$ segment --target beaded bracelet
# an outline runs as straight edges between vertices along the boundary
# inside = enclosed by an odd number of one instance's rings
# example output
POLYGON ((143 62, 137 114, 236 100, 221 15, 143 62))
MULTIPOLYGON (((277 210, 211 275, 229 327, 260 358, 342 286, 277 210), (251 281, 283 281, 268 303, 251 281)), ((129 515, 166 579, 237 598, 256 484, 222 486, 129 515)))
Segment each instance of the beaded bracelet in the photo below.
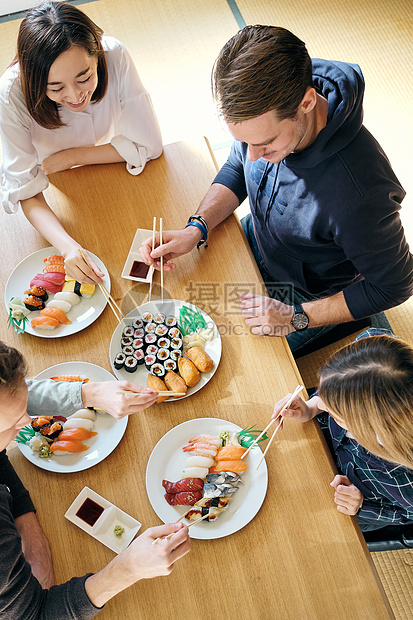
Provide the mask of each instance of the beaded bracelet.
POLYGON ((208 234, 206 228, 200 223, 196 221, 189 221, 185 227, 185 228, 189 226, 194 226, 200 230, 202 234, 202 236, 201 240, 197 243, 197 247, 198 249, 203 245, 205 244, 206 249, 208 247, 207 238, 208 234))

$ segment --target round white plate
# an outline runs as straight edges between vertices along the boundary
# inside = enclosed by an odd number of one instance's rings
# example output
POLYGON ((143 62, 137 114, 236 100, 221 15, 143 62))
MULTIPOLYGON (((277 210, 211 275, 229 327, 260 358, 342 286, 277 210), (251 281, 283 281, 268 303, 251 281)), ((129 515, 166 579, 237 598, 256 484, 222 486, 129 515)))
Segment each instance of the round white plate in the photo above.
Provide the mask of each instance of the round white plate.
MULTIPOLYGON (((209 434, 218 435, 221 430, 240 431, 240 427, 230 422, 221 419, 211 418, 200 418, 185 422, 173 428, 161 438, 154 448, 148 461, 146 472, 146 489, 151 504, 157 515, 165 523, 175 522, 188 508, 184 506, 178 507, 169 506, 164 497, 165 490, 162 485, 163 479, 174 482, 180 479, 183 468, 188 455, 182 452, 182 448, 192 438, 200 434, 209 434)), ((201 522, 190 527, 189 531, 192 538, 199 539, 214 539, 224 537, 237 532, 251 521, 260 509, 266 494, 268 479, 268 474, 265 459, 257 472, 256 468, 263 452, 258 447, 252 449, 246 459, 248 466, 242 477, 242 481, 236 494, 226 510, 213 522, 201 522)))
MULTIPOLYGON (((209 328, 214 326, 215 332, 214 340, 206 342, 205 349, 214 362, 214 367, 209 373, 201 373, 201 378, 197 385, 188 389, 187 394, 184 398, 195 393, 204 387, 216 372, 221 357, 222 347, 221 338, 218 330, 212 319, 202 310, 191 303, 172 299, 162 301, 160 300, 146 303, 134 309, 125 317, 125 321, 117 326, 112 336, 110 344, 109 353, 112 370, 118 379, 122 380, 126 380, 145 387, 147 383, 148 371, 144 365, 139 366, 135 373, 130 373, 123 368, 118 371, 114 366, 114 360, 116 356, 121 350, 121 340, 123 328, 132 323, 135 318, 141 317, 144 312, 159 313, 163 313, 165 316, 172 315, 179 319, 179 311, 183 306, 187 306, 192 309, 197 310, 201 313, 209 328)), ((176 398, 170 397, 167 402, 179 401, 182 398, 176 398)))
MULTIPOLYGON (((98 412, 94 430, 99 434, 85 442, 90 446, 89 450, 78 454, 59 456, 54 456, 48 459, 43 459, 27 445, 19 443, 16 444, 24 456, 35 465, 45 470, 60 473, 72 473, 88 469, 102 461, 114 450, 121 440, 127 427, 128 417, 117 420, 108 414, 98 412)), ((34 379, 48 379, 55 376, 68 375, 84 375, 91 381, 114 381, 112 374, 103 368, 91 363, 76 361, 54 365, 38 374, 34 379)))
MULTIPOLYGON (((33 328, 30 323, 31 319, 40 315, 39 311, 30 311, 25 331, 30 334, 40 337, 49 338, 64 337, 78 332, 86 328, 94 322, 104 310, 107 302, 98 286, 90 299, 82 298, 79 304, 72 306, 67 315, 73 324, 67 325, 60 324, 57 328, 49 331, 33 328)), ((24 291, 30 288, 30 282, 37 273, 41 273, 44 266, 44 258, 59 253, 54 247, 49 247, 37 251, 28 256, 19 263, 10 275, 5 287, 4 299, 7 313, 9 313, 8 303, 13 296, 24 300, 24 291)), ((103 279, 104 286, 110 292, 111 283, 106 267, 98 257, 89 251, 90 256, 105 275, 103 279)), ((50 293, 48 301, 55 296, 50 293)))

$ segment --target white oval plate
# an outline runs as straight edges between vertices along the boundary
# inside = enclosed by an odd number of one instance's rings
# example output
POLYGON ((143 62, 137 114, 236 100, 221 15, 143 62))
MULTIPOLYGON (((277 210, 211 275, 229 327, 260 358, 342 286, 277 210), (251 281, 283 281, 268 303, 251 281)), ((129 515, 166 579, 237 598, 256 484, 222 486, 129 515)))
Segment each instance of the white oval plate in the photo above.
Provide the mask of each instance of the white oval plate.
MULTIPOLYGON (((155 512, 164 523, 175 522, 188 508, 184 506, 178 507, 169 506, 164 497, 165 490, 162 485, 163 478, 173 482, 180 479, 183 468, 188 455, 182 452, 182 447, 192 438, 200 434, 209 434, 218 435, 221 430, 238 431, 242 429, 235 424, 221 419, 211 418, 200 418, 185 422, 173 428, 161 438, 154 448, 148 461, 146 472, 146 487, 149 500, 155 512)), ((197 539, 215 539, 227 536, 236 532, 249 523, 255 516, 263 503, 266 493, 268 481, 267 465, 264 459, 257 472, 256 468, 262 455, 261 449, 257 447, 252 449, 246 459, 248 466, 242 477, 242 482, 238 491, 226 510, 213 522, 201 522, 190 527, 189 531, 192 538, 197 539)))
MULTIPOLYGON (((56 338, 71 335, 85 329, 95 321, 103 311, 107 302, 98 286, 90 299, 82 298, 79 304, 72 306, 67 315, 72 322, 71 326, 61 324, 52 331, 35 329, 30 325, 30 320, 41 314, 38 310, 30 312, 26 326, 25 332, 42 338, 56 338)), ((44 266, 44 258, 60 253, 54 248, 49 247, 34 252, 21 261, 11 273, 5 287, 4 299, 7 312, 9 314, 9 301, 13 297, 24 299, 24 291, 28 289, 31 281, 37 273, 41 273, 44 266)), ((110 278, 106 268, 102 261, 90 251, 90 256, 105 275, 103 279, 104 285, 109 292, 111 287, 110 278)), ((48 301, 52 299, 54 295, 50 293, 48 301)))
POLYGON ((187 306, 192 309, 197 310, 201 313, 209 327, 214 326, 215 332, 215 336, 213 340, 206 343, 205 350, 210 356, 214 362, 214 367, 209 373, 201 373, 201 380, 193 387, 188 389, 186 396, 181 398, 169 398, 167 402, 179 401, 195 393, 204 387, 216 372, 221 357, 222 349, 221 337, 215 324, 211 318, 201 309, 191 303, 173 299, 163 301, 159 300, 152 302, 148 302, 134 309, 126 316, 124 321, 117 326, 112 336, 110 344, 109 353, 112 370, 116 377, 120 380, 127 380, 139 385, 146 386, 148 374, 148 371, 144 365, 140 366, 134 373, 127 372, 124 368, 117 370, 114 366, 114 360, 116 356, 121 350, 120 340, 123 329, 126 325, 132 324, 134 318, 141 317, 144 312, 158 313, 162 313, 167 316, 172 315, 179 319, 179 311, 182 306, 187 306))
MULTIPOLYGON (((117 446, 121 440, 127 427, 128 416, 118 420, 106 413, 98 413, 94 430, 99 434, 85 442, 90 446, 89 450, 78 454, 59 456, 54 456, 48 459, 42 459, 27 445, 18 443, 16 444, 24 456, 35 465, 42 469, 59 473, 72 473, 82 471, 90 468, 104 460, 117 446)), ((113 375, 103 368, 91 363, 77 361, 58 364, 46 369, 38 374, 34 379, 49 379, 54 376, 69 375, 86 375, 90 381, 115 381, 113 375)))

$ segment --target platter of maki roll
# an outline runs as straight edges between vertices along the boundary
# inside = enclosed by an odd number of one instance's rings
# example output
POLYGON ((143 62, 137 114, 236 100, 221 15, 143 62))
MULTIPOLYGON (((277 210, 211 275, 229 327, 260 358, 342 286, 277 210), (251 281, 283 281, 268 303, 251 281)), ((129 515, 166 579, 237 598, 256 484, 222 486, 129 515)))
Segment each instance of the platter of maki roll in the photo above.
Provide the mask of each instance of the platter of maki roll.
MULTIPOLYGON (((33 444, 32 440, 26 443, 20 443, 16 437, 16 444, 24 456, 32 463, 42 469, 59 473, 72 473, 82 471, 90 468, 104 460, 118 445, 124 435, 128 422, 128 416, 118 420, 102 410, 81 409, 77 412, 73 411, 70 416, 64 416, 64 411, 36 411, 36 418, 53 415, 53 419, 59 419, 65 432, 67 426, 72 430, 79 427, 92 431, 87 439, 82 440, 82 450, 70 453, 56 451, 48 456, 40 455, 39 446, 33 444)), ((36 380, 53 379, 56 383, 56 390, 59 390, 58 381, 73 382, 92 382, 114 381, 113 375, 105 369, 92 363, 77 361, 61 363, 50 367, 39 373, 35 378, 36 380)), ((24 427, 22 431, 28 428, 24 427)))
POLYGON ((132 310, 116 328, 112 336, 109 349, 110 360, 114 374, 120 380, 128 380, 139 385, 152 387, 160 391, 171 391, 186 395, 176 397, 162 397, 169 402, 194 394, 207 384, 216 372, 221 357, 222 347, 221 339, 218 329, 210 316, 193 304, 179 300, 170 299, 163 301, 159 300, 146 303, 132 310), (187 349, 186 338, 191 329, 204 331, 209 339, 203 340, 202 348, 194 346, 192 351, 187 349), (192 317, 193 323, 187 321, 188 314, 192 317))
MULTIPOLYGON (((64 258, 60 256, 55 248, 47 247, 31 254, 21 261, 11 273, 5 287, 4 298, 7 314, 10 310, 10 299, 20 300, 27 316, 24 332, 43 338, 57 338, 67 336, 78 332, 90 326, 101 314, 106 307, 107 301, 99 288, 92 285, 86 285, 67 279, 64 268, 64 258)), ((103 279, 104 286, 110 292, 111 286, 110 279, 104 264, 97 256, 90 252, 90 256, 105 275, 103 279)))

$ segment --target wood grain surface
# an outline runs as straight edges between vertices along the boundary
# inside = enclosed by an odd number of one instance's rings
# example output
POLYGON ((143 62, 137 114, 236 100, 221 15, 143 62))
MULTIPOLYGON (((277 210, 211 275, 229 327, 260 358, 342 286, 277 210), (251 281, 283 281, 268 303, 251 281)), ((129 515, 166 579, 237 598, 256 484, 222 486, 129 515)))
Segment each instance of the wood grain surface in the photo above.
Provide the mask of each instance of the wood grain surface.
MULTIPOLYGON (((288 420, 268 452, 269 485, 267 496, 257 516, 242 530, 224 539, 192 542, 192 550, 167 578, 140 582, 109 603, 98 617, 114 620, 221 617, 231 620, 310 619, 393 618, 360 532, 352 519, 338 513, 333 502, 333 491, 329 484, 335 472, 317 427, 312 423, 301 425, 288 420)), ((180 258, 177 269, 165 275, 165 296, 194 302, 212 316, 222 335, 223 355, 215 376, 201 391, 182 401, 157 405, 130 418, 124 438, 110 457, 87 471, 64 475, 41 470, 26 460, 14 445, 7 450, 16 469, 31 492, 41 521, 52 546, 58 581, 99 569, 113 557, 112 552, 63 518, 66 510, 85 484, 143 523, 143 528, 160 523, 147 498, 145 487, 145 469, 150 454, 157 441, 174 426, 197 417, 218 417, 243 426, 255 424, 262 429, 270 419, 274 403, 296 387, 300 377, 285 340, 251 336, 246 328, 232 294, 241 288, 261 290, 260 277, 236 218, 230 216, 210 237, 210 247, 180 258)), ((152 216, 163 217, 164 229, 181 228, 196 208, 214 176, 214 168, 204 142, 170 144, 159 159, 148 164, 141 176, 131 177, 122 164, 78 168, 51 176, 47 199, 69 232, 104 262, 112 278, 112 293, 125 314, 147 299, 148 287, 119 277, 137 227, 152 229, 152 216)), ((6 328, 5 309, 1 323, 1 338, 22 351, 29 362, 31 376, 56 363, 79 360, 92 362, 110 370, 109 343, 117 321, 108 307, 96 322, 84 331, 66 338, 44 339, 26 334, 18 336, 6 328)), ((21 214, 1 214, 2 250, 1 270, 3 283, 19 261, 47 244, 29 225, 21 214)), ((159 297, 159 273, 153 288, 153 298, 159 297)))

